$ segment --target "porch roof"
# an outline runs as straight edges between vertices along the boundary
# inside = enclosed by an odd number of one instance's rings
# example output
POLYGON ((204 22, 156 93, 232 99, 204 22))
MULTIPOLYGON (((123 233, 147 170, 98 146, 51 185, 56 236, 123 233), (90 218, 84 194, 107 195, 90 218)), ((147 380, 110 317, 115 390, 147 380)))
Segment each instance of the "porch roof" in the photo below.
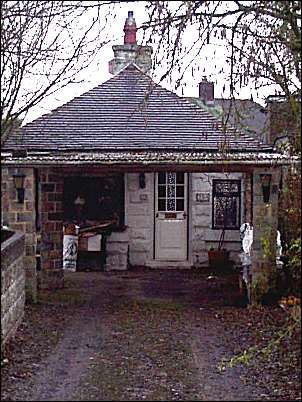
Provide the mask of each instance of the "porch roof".
POLYGON ((188 165, 203 166, 213 166, 218 165, 225 168, 233 164, 244 166, 273 165, 285 165, 299 162, 299 158, 295 157, 290 157, 285 154, 264 152, 238 152, 234 153, 179 151, 149 151, 113 152, 59 152, 55 154, 48 152, 32 153, 22 156, 13 156, 13 154, 7 152, 2 154, 2 163, 7 166, 42 166, 53 165, 58 166, 103 165, 108 167, 118 165, 130 166, 134 165, 147 167, 152 165, 157 166, 163 165, 184 166, 188 165))
MULTIPOLYGON (((130 64, 111 79, 65 104, 64 105, 9 134, 2 149, 11 150, 46 150, 51 151, 55 154, 65 151, 106 151, 155 150, 162 151, 167 149, 184 152, 193 150, 215 152, 224 149, 231 151, 272 152, 272 147, 247 134, 239 127, 228 125, 224 131, 221 121, 208 111, 193 103, 163 88, 133 64, 130 64)), ((88 158, 96 162, 100 157, 89 154, 88 158)), ((62 158, 60 154, 51 158, 62 158)))

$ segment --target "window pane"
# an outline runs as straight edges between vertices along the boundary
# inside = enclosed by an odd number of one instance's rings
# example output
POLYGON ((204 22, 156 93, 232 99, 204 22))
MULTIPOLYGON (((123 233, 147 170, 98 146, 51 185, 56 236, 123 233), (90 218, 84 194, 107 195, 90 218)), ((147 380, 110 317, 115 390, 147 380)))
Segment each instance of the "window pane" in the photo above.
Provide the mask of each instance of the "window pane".
POLYGON ((176 202, 176 210, 179 211, 183 211, 184 209, 184 200, 182 199, 177 199, 176 202))
POLYGON ((175 211, 176 203, 175 204, 175 199, 173 198, 168 198, 167 201, 167 211, 175 211))
POLYGON ((158 211, 165 211, 166 209, 166 200, 164 199, 158 199, 158 211))
POLYGON ((214 197, 214 226, 218 228, 224 228, 222 227, 231 228, 235 228, 239 226, 239 210, 238 205, 239 205, 237 197, 214 197))
POLYGON ((165 184, 166 182, 166 173, 162 172, 158 173, 158 183, 161 184, 165 184))
POLYGON ((177 178, 177 184, 184 184, 184 173, 179 172, 176 174, 177 178))
POLYGON ((176 183, 176 174, 172 172, 168 172, 167 175, 167 180, 168 184, 173 185, 177 184, 176 183))
POLYGON ((240 182, 236 180, 215 180, 213 181, 214 187, 214 194, 217 195, 226 195, 224 196, 233 195, 238 195, 240 191, 240 182))
POLYGON ((166 186, 159 186, 158 189, 158 197, 165 197, 166 195, 166 186))
POLYGON ((175 185, 168 185, 167 188, 167 197, 172 198, 176 197, 175 196, 175 185))
POLYGON ((176 189, 176 197, 184 197, 184 186, 177 186, 176 189))
POLYGON ((240 224, 240 180, 213 180, 213 209, 214 213, 213 220, 213 228, 224 228, 235 229, 239 228, 240 224))

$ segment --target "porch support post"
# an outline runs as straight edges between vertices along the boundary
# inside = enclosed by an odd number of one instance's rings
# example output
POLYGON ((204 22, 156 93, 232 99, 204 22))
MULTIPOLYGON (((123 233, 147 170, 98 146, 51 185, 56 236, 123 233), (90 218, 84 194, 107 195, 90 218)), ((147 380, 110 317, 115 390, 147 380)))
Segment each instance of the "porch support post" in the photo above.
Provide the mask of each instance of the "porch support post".
POLYGON ((9 168, 3 167, 1 170, 2 206, 1 204, 2 220, 2 224, 14 230, 18 230, 25 233, 25 254, 24 258, 25 278, 25 290, 26 300, 30 302, 36 302, 37 296, 37 283, 36 260, 36 230, 35 221, 36 217, 35 204, 35 177, 33 168, 9 168), (13 177, 16 174, 22 174, 25 176, 24 185, 24 200, 22 203, 18 202, 18 196, 13 177))
POLYGON ((55 289, 64 287, 64 276, 62 260, 63 238, 63 186, 64 178, 59 168, 41 168, 39 171, 39 206, 41 230, 41 242, 40 246, 41 264, 41 270, 38 277, 39 281, 38 285, 40 289, 55 289))
POLYGON ((276 268, 276 241, 278 225, 278 199, 281 167, 269 167, 267 168, 255 168, 253 174, 253 220, 254 238, 252 248, 251 293, 251 304, 255 304, 263 302, 267 296, 273 284, 271 280, 276 268), (263 195, 263 188, 261 178, 263 174, 271 175, 269 202, 265 201, 263 195))

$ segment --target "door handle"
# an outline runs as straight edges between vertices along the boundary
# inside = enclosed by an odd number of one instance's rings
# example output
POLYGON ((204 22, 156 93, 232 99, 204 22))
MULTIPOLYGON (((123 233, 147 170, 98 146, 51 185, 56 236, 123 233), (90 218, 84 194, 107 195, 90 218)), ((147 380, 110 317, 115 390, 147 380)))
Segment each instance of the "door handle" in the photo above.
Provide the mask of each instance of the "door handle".
POLYGON ((187 215, 187 213, 185 211, 183 214, 183 218, 186 219, 187 215))
POLYGON ((160 217, 159 216, 158 212, 157 214, 156 212, 156 218, 160 217))

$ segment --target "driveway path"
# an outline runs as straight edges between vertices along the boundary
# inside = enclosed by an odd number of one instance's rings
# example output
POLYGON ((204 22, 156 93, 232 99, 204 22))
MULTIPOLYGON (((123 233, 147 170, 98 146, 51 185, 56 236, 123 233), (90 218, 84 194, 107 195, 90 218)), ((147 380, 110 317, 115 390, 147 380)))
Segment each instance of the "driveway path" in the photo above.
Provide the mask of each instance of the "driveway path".
MULTIPOLYGON (((246 381, 250 374, 247 368, 240 366, 220 372, 217 367, 222 358, 232 356, 239 344, 238 335, 245 337, 245 332, 237 333, 232 326, 234 317, 242 317, 248 310, 240 306, 236 277, 231 275, 210 280, 207 273, 187 271, 160 271, 139 270, 125 273, 71 273, 66 276, 66 289, 54 292, 43 292, 40 303, 44 306, 43 315, 47 314, 47 305, 54 316, 45 323, 47 332, 52 330, 51 324, 59 332, 56 344, 39 362, 31 367, 32 374, 24 379, 15 381, 15 386, 10 382, 2 400, 56 401, 123 400, 204 400, 245 401, 266 399, 265 389, 246 381), (59 320, 64 311, 64 326, 59 320)), ((40 336, 36 341, 43 349, 43 340, 40 336)))

